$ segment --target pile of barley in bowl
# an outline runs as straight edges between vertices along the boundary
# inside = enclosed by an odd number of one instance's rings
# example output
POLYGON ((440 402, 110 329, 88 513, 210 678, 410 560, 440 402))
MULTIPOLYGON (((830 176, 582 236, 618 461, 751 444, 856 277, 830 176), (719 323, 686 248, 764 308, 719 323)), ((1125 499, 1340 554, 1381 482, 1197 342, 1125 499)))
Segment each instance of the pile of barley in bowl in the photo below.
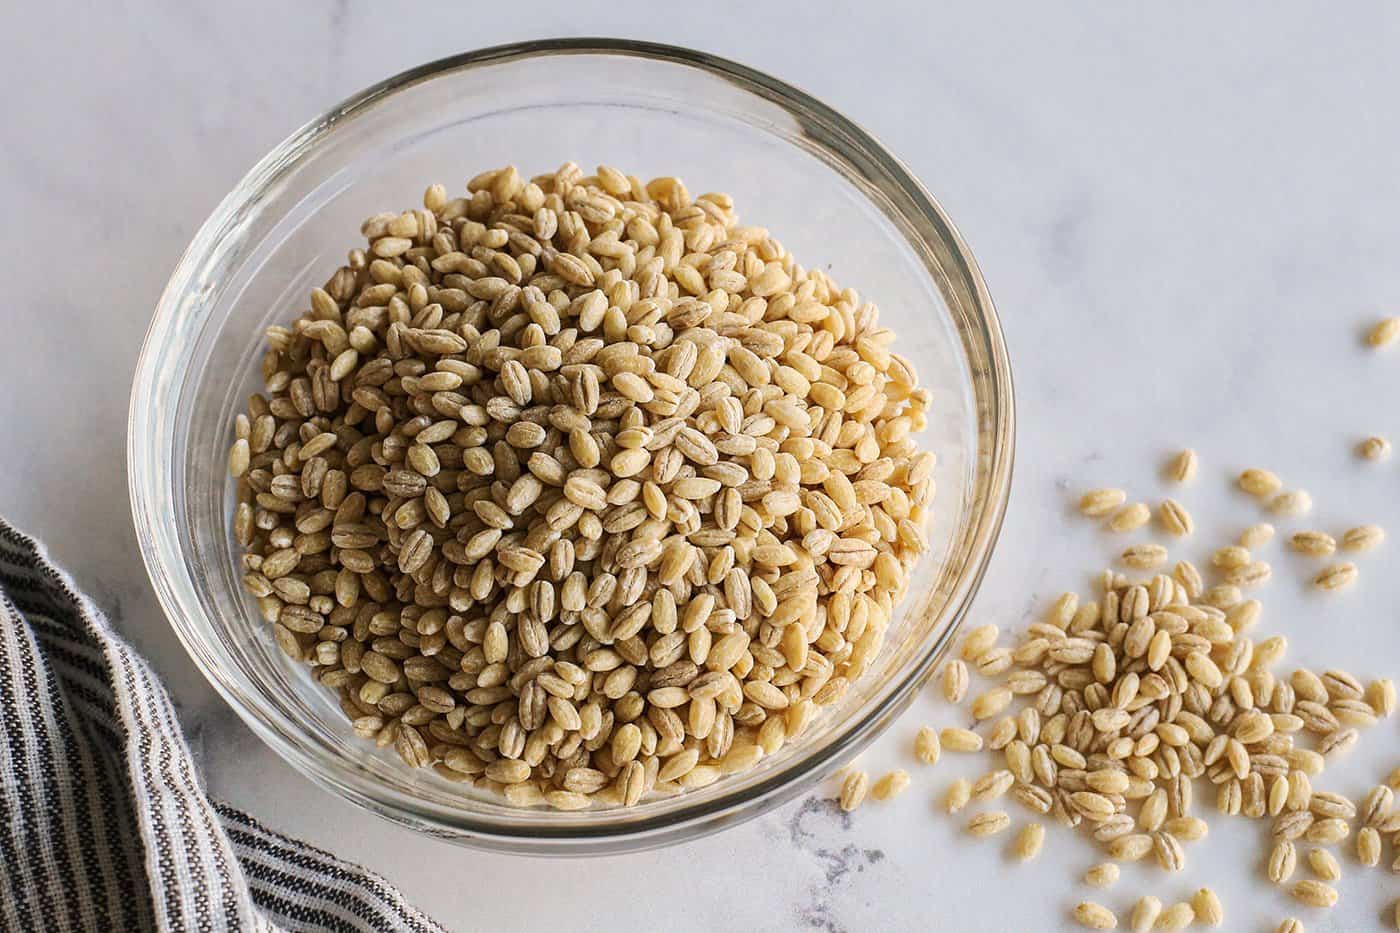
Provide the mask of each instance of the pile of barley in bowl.
POLYGON ((691 196, 675 177, 642 182, 605 166, 589 177, 572 164, 527 181, 512 166, 476 176, 461 199, 429 187, 421 209, 372 216, 361 227, 369 246, 354 250, 290 327, 270 327, 262 371, 267 390, 250 398, 228 460, 238 491, 233 523, 247 585, 283 649, 337 695, 357 734, 395 748, 406 763, 501 792, 513 803, 571 810, 699 788, 775 753, 872 663, 925 542, 934 460, 909 437, 924 427, 929 398, 872 305, 797 262, 763 228, 739 226, 728 195, 691 196))

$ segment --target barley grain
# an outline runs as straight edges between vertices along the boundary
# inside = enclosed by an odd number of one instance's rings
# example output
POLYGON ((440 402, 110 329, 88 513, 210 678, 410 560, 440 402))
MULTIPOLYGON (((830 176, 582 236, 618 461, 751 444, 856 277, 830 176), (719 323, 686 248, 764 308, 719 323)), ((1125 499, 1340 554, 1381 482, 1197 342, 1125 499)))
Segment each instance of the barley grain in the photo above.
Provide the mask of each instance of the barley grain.
POLYGON ((1243 471, 1237 479, 1237 484, 1242 491, 1258 498, 1263 498, 1273 495, 1283 486, 1279 477, 1270 471, 1256 468, 1251 468, 1243 471))
POLYGON ((1310 494, 1303 490, 1294 490, 1278 494, 1271 499, 1268 508, 1276 514, 1284 516, 1298 516, 1308 513, 1312 507, 1312 500, 1310 494))
POLYGON ((1182 450, 1171 458, 1166 469, 1166 474, 1169 479, 1178 483, 1186 483, 1191 481, 1195 476, 1198 470, 1198 458, 1196 453, 1193 449, 1187 448, 1182 450))
POLYGON ((1310 850, 1308 854, 1309 867, 1317 878, 1324 881, 1334 881, 1340 879, 1341 875, 1340 865, 1334 856, 1326 849, 1315 847, 1310 850))
POLYGON ((1146 504, 1138 502, 1125 505, 1116 510, 1108 520, 1107 527, 1110 531, 1117 533, 1126 533, 1138 529, 1147 523, 1151 517, 1151 511, 1146 504))
POLYGON ((1073 918, 1082 928, 1101 930, 1115 929, 1117 925, 1117 917, 1108 907, 1092 902, 1081 902, 1073 909, 1073 918))
POLYGON ((944 803, 945 811, 950 814, 955 814, 965 807, 971 797, 971 784, 966 778, 958 778, 951 783, 946 793, 944 803))
POLYGON ((1317 588, 1324 590, 1332 591, 1347 587, 1354 583, 1358 574, 1356 566, 1348 561, 1330 566, 1317 574, 1312 581, 1317 588))
POLYGON ((989 836, 999 833, 1007 828, 1010 823, 1009 815, 1002 811, 987 811, 973 816, 968 822, 966 828, 970 835, 980 838, 989 836))
POLYGON ((1329 556, 1336 551, 1336 541, 1332 536, 1323 532, 1311 531, 1301 531, 1292 535, 1290 539, 1290 545, 1294 551, 1316 557, 1324 557, 1329 556))
POLYGON ((976 752, 982 750, 983 740, 981 736, 971 730, 955 727, 945 727, 941 732, 939 737, 943 749, 954 752, 976 752))
POLYGON ((910 775, 904 769, 897 769, 887 773, 877 780, 870 790, 870 795, 873 799, 882 801, 891 799, 897 796, 907 788, 910 782, 910 775))
POLYGON ((916 733, 914 748, 916 757, 922 762, 929 765, 936 764, 941 754, 941 745, 937 731, 930 727, 923 727, 916 733))
POLYGON ((1206 926, 1217 927, 1223 925, 1224 915, 1223 907, 1217 894, 1211 889, 1206 886, 1197 890, 1191 900, 1196 922, 1206 926))
POLYGON ((1163 910, 1163 906, 1160 900, 1154 896, 1145 895, 1137 901, 1131 913, 1129 927, 1132 933, 1149 933, 1154 927, 1163 910))
POLYGON ((1103 862, 1090 867, 1083 876, 1084 883, 1095 887, 1108 887, 1116 883, 1120 873, 1119 866, 1112 862, 1103 862))
POLYGON ((1386 459, 1391 455, 1392 446, 1388 439, 1381 436, 1371 436, 1362 440, 1357 446, 1356 451, 1358 456, 1366 460, 1377 461, 1386 459))
POLYGON ((1080 512, 1089 517, 1103 517, 1116 509, 1126 501, 1126 494, 1123 490, 1114 488, 1101 488, 1088 491, 1080 498, 1079 505, 1080 512))
POLYGON ((1373 348, 1384 348, 1396 342, 1400 337, 1400 317, 1388 317, 1379 321, 1367 332, 1367 343, 1373 348))
POLYGON ((1194 523, 1190 514, 1183 505, 1171 499, 1166 499, 1158 507, 1158 519, 1164 530, 1173 535, 1180 536, 1190 536, 1194 530, 1194 523))
POLYGON ((1045 835, 1044 825, 1033 822, 1025 825, 1017 835, 1013 847, 1013 854, 1019 861, 1029 861, 1037 857, 1043 846, 1045 835))
POLYGON ((839 796, 839 805, 842 810, 849 813, 858 808, 864 800, 870 788, 869 776, 864 770, 855 770, 849 772, 842 781, 839 796))
POLYGON ((1272 539, 1275 533, 1274 525, 1266 523, 1260 523, 1247 527, 1241 534, 1238 541, 1239 545, 1249 550, 1257 549, 1272 539))
POLYGON ((1294 899, 1307 906, 1317 908, 1329 908, 1334 906, 1339 898, 1335 889, 1321 881, 1310 879, 1295 882, 1290 891, 1294 899))
POLYGON ((1342 537, 1341 546, 1344 550, 1362 552, 1371 550, 1383 543, 1385 536, 1384 530, 1376 525, 1369 524, 1355 527, 1347 530, 1342 537))

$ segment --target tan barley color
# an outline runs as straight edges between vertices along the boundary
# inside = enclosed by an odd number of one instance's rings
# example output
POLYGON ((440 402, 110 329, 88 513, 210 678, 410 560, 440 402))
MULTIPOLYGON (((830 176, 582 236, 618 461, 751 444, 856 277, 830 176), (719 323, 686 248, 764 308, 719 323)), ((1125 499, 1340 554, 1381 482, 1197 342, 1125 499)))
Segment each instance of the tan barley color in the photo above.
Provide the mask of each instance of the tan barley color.
POLYGON ((778 751, 873 664, 925 541, 937 461, 911 438, 925 427, 931 399, 873 306, 814 266, 806 269, 764 229, 740 224, 727 194, 692 195, 678 178, 637 179, 604 166, 591 175, 571 163, 531 179, 510 166, 476 175, 461 198, 429 187, 421 209, 375 214, 360 226, 364 240, 288 324, 268 327, 261 373, 265 386, 236 422, 227 464, 235 482, 234 535, 243 549, 240 570, 279 646, 335 695, 357 734, 393 748, 405 762, 524 804, 566 809, 635 804, 645 796, 698 788, 778 751))
POLYGON ((1340 543, 1342 548, 1349 551, 1362 552, 1371 550, 1383 543, 1385 536, 1384 530, 1379 526, 1372 524, 1368 524, 1350 528, 1344 533, 1340 543))
POLYGON ((1082 514, 1089 517, 1104 517, 1122 505, 1126 500, 1126 494, 1123 490, 1114 488, 1101 488, 1088 491, 1079 499, 1079 508, 1082 514))
POLYGON ((908 772, 902 769, 896 769, 885 774, 871 787, 870 796, 876 800, 883 801, 891 799, 897 796, 907 788, 911 780, 908 772))
POLYGON ((999 833, 1007 828, 1011 822, 1009 817, 1004 811, 988 811, 972 816, 967 824, 967 832, 974 837, 985 837, 999 833))
POLYGON ((916 735, 914 744, 915 756, 923 763, 931 765, 936 764, 941 754, 941 745, 937 731, 931 727, 921 727, 916 735))
POLYGON ((1376 323, 1367 334, 1367 343, 1373 348, 1383 348, 1395 343, 1400 337, 1400 317, 1387 317, 1376 323))
POLYGON ((1125 533, 1138 529, 1147 523, 1151 517, 1151 511, 1146 504, 1138 502, 1122 506, 1109 518, 1107 526, 1110 531, 1117 533, 1125 533))
POLYGON ((1198 458, 1196 452, 1190 448, 1186 448, 1172 457, 1167 466, 1166 474, 1169 479, 1178 483, 1190 482, 1195 476, 1198 470, 1198 458))
POLYGON ((1218 927, 1223 924, 1224 916, 1223 907, 1218 896, 1211 888, 1204 887, 1197 890, 1190 901, 1195 917, 1195 921, 1205 926, 1218 927))
POLYGON ((1245 529, 1241 534, 1238 542, 1240 546, 1250 550, 1260 547, 1272 539, 1275 533, 1274 525, 1266 523, 1258 523, 1245 529))
POLYGON ((1149 933, 1154 927, 1163 910, 1162 902, 1153 895, 1145 895, 1137 901, 1131 913, 1129 927, 1132 933, 1149 933))
POLYGON ((1305 933, 1305 928, 1301 921, 1290 917, 1281 922, 1276 933, 1305 933))
POLYGON ((1077 904, 1073 911, 1073 918, 1080 926, 1088 929, 1103 930, 1115 929, 1117 925, 1117 917, 1108 907, 1088 901, 1077 904))
POLYGON ((946 793, 944 804, 946 813, 954 814, 963 809, 969 801, 971 796, 971 782, 964 778, 958 778, 951 783, 946 793))
POLYGON ((1295 883, 1289 891, 1295 899, 1304 905, 1317 908, 1329 908, 1335 905, 1338 899, 1338 892, 1329 885, 1321 881, 1310 879, 1305 879, 1295 883))
POLYGON ((1194 530, 1194 523, 1190 514, 1183 505, 1172 499, 1166 499, 1160 505, 1158 511, 1158 519, 1164 530, 1173 535, 1180 536, 1190 536, 1194 530))
POLYGON ((1013 847, 1013 854, 1018 860, 1028 861, 1037 857, 1043 846, 1045 835, 1045 829, 1042 823, 1033 822, 1025 825, 1016 837, 1013 847))
POLYGON ((979 734, 971 730, 957 727, 947 727, 940 732, 940 741, 943 748, 948 751, 957 752, 973 752, 980 751, 983 745, 983 739, 979 734))
POLYGON ((1356 566, 1348 562, 1343 562, 1326 568, 1315 576, 1313 582, 1317 588, 1330 591, 1340 589, 1351 585, 1356 580, 1358 573, 1356 566))
POLYGON ((1282 487, 1282 483, 1278 476, 1270 471, 1256 468, 1252 468, 1242 471, 1237 480, 1237 484, 1242 491, 1259 498, 1263 498, 1273 495, 1282 487))
POLYGON ((1336 551, 1336 541, 1332 536, 1324 532, 1312 531, 1300 531, 1293 534, 1290 538, 1290 545, 1293 550, 1310 556, 1319 557, 1329 556, 1336 551))
POLYGON ((864 800, 867 795, 870 785, 868 774, 862 770, 849 771, 842 782, 839 797, 839 805, 842 810, 849 813, 858 808, 864 800))
POLYGON ((1363 459, 1374 461, 1386 460, 1391 454, 1392 446, 1389 440, 1381 436, 1370 436, 1359 442, 1356 449, 1357 455, 1363 459))
POLYGON ((1286 516, 1298 516, 1308 513, 1312 507, 1311 495, 1304 490, 1294 490, 1279 494, 1271 499, 1268 506, 1270 510, 1276 514, 1286 516))
POLYGON ((1194 909, 1190 902, 1177 902, 1165 908, 1156 923, 1156 929, 1167 931, 1178 931, 1187 929, 1196 919, 1194 909))
POLYGON ((1119 866, 1112 862, 1103 862, 1090 867, 1085 873, 1083 879, 1086 884, 1096 887, 1108 887, 1116 883, 1120 874, 1119 866))

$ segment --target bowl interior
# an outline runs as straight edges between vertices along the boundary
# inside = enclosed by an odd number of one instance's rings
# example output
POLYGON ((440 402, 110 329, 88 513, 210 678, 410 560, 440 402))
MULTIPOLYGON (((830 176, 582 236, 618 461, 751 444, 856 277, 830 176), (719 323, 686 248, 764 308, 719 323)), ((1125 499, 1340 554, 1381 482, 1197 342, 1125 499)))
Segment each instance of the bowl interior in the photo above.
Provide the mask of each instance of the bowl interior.
POLYGON ((850 755, 896 713, 950 635, 979 576, 1004 501, 1009 403, 996 357, 1001 343, 978 277, 943 219, 889 157, 819 105, 781 99, 781 91, 695 63, 610 51, 561 50, 551 54, 500 54, 436 66, 368 93, 290 140, 255 169, 202 230, 165 294, 141 365, 133 407, 133 494, 154 579, 176 628, 202 668, 250 725, 285 756, 363 804, 425 830, 509 846, 547 838, 586 844, 608 838, 639 846, 690 825, 736 819, 735 803, 789 797, 820 777, 828 762, 850 755), (743 222, 765 226, 807 266, 819 266, 875 304, 936 400, 922 443, 938 455, 931 552, 922 561, 877 663, 800 738, 749 772, 675 798, 650 801, 632 809, 563 813, 515 810, 491 795, 404 767, 395 756, 353 736, 332 694, 281 653, 238 582, 237 549, 229 530, 233 488, 223 468, 234 416, 259 384, 263 328, 290 320, 359 241, 359 221, 376 211, 416 207, 426 185, 438 181, 460 194, 467 178, 487 167, 515 163, 526 176, 551 170, 568 159, 591 169, 602 162, 642 176, 679 175, 695 193, 718 189, 732 194, 743 222))

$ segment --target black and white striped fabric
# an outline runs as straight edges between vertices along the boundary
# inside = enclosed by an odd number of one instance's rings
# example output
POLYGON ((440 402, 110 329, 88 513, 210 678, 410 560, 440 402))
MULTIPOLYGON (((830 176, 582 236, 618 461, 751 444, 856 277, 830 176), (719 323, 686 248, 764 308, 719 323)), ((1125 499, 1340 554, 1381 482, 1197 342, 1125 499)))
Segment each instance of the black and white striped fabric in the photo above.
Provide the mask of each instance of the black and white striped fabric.
POLYGON ((0 832, 0 929, 22 931, 216 931, 231 930, 442 931, 439 925, 412 907, 383 878, 323 851, 269 830, 242 812, 211 800, 203 791, 168 697, 147 664, 115 634, 100 612, 48 558, 42 545, 0 519, 0 832))

